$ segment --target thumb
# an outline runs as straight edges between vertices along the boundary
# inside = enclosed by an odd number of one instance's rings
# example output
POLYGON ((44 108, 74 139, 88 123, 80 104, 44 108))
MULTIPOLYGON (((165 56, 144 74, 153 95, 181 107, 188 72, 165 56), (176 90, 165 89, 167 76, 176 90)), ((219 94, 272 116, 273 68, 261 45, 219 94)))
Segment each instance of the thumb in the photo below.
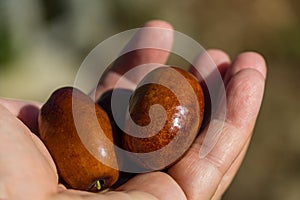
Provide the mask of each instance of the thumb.
POLYGON ((34 139, 36 139, 27 127, 9 111, 7 109, 0 105, 0 199, 43 199, 44 196, 57 190, 57 175, 43 153, 39 149, 34 139))

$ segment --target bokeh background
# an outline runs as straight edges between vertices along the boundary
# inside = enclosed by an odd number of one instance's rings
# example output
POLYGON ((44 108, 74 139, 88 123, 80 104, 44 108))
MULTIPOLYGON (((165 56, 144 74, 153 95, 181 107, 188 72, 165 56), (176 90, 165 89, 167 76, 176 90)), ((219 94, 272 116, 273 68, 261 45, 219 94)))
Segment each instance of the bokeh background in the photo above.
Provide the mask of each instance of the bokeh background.
POLYGON ((192 37, 206 48, 219 48, 225 50, 233 59, 240 51, 253 50, 262 53, 268 62, 268 76, 265 97, 252 142, 244 163, 223 199, 266 200, 300 200, 300 94, 300 0, 255 0, 249 1, 233 0, 215 1, 193 0, 182 1, 168 0, 141 0, 137 1, 131 0, 91 0, 87 1, 83 0, 0 0, 0 96, 45 101, 53 90, 63 85, 72 85, 78 68, 88 52, 94 48, 98 43, 111 36, 125 30, 138 27, 148 20, 155 19, 162 19, 170 22, 175 29, 192 37))

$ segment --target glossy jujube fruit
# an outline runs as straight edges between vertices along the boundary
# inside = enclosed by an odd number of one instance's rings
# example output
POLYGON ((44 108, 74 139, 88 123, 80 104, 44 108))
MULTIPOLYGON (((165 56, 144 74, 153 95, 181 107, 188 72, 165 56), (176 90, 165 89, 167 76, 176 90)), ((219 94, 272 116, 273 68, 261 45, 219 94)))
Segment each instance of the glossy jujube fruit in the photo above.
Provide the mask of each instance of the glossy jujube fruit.
POLYGON ((92 101, 92 99, 79 90, 71 87, 65 87, 55 91, 41 109, 38 120, 40 137, 49 151, 57 166, 60 177, 66 182, 69 187, 76 189, 94 191, 107 188, 114 184, 117 181, 119 173, 113 143, 112 130, 108 116, 103 109, 92 101))
POLYGON ((199 82, 192 74, 182 69, 175 67, 160 67, 150 72, 141 82, 131 97, 129 104, 129 113, 132 120, 128 120, 123 136, 123 148, 128 151, 130 156, 135 162, 146 170, 150 171, 155 170, 160 170, 171 165, 177 161, 189 148, 198 134, 203 119, 204 111, 204 96, 203 91, 199 82), (165 111, 151 109, 158 105, 162 106, 165 111), (137 128, 138 125, 143 128, 137 128))

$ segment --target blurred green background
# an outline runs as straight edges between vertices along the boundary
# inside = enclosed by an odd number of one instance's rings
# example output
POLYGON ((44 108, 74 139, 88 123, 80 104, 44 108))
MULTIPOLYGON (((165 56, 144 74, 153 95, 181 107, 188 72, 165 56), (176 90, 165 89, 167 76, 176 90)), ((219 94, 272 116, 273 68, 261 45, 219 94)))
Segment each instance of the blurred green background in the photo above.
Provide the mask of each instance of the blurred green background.
POLYGON ((88 52, 94 48, 98 43, 111 36, 125 30, 139 27, 148 20, 155 19, 162 19, 171 23, 175 29, 188 35, 207 48, 219 48, 225 50, 233 59, 240 51, 253 50, 262 53, 268 62, 268 76, 265 97, 252 142, 244 163, 235 179, 223 199, 300 200, 300 108, 299 104, 300 72, 300 0, 260 0, 244 1, 238 0, 216 1, 192 0, 182 1, 166 0, 162 1, 156 0, 149 1, 119 0, 112 1, 106 0, 68 0, 64 1, 56 0, 0 0, 0 96, 45 101, 53 90, 63 85, 68 85, 72 84, 78 68, 88 52))

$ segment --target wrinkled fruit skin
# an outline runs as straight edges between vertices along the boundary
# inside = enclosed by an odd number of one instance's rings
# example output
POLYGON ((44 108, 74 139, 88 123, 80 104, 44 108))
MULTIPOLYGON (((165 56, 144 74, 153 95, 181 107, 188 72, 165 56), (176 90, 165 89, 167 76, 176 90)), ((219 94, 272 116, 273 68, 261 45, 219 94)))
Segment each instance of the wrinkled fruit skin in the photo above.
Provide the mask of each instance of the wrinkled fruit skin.
POLYGON ((87 95, 76 89, 69 87, 65 87, 55 91, 41 109, 38 120, 40 137, 46 146, 55 162, 60 176, 71 188, 82 190, 97 191, 96 182, 101 183, 101 190, 111 186, 117 181, 119 174, 116 157, 114 153, 112 130, 109 119, 104 110, 93 102, 87 95))
POLYGON ((135 127, 130 124, 126 124, 126 133, 123 134, 123 145, 124 149, 137 154, 130 154, 131 158, 147 170, 160 170, 175 163, 189 148, 198 134, 203 119, 204 111, 204 96, 203 91, 197 79, 190 73, 179 68, 173 67, 161 67, 150 72, 140 83, 147 83, 137 88, 131 98, 129 105, 129 112, 132 119, 138 126, 146 126, 153 122, 154 125, 149 127, 146 131, 139 131, 139 137, 129 135, 135 127), (165 123, 160 131, 153 135, 150 131, 156 129, 155 125, 163 119, 162 113, 156 112, 152 113, 153 115, 152 122, 149 116, 150 107, 156 104, 160 104, 165 109, 166 117, 165 123), (186 81, 182 81, 182 75, 186 81), (177 91, 176 94, 172 91, 177 91), (147 153, 142 155, 140 153, 147 153))

